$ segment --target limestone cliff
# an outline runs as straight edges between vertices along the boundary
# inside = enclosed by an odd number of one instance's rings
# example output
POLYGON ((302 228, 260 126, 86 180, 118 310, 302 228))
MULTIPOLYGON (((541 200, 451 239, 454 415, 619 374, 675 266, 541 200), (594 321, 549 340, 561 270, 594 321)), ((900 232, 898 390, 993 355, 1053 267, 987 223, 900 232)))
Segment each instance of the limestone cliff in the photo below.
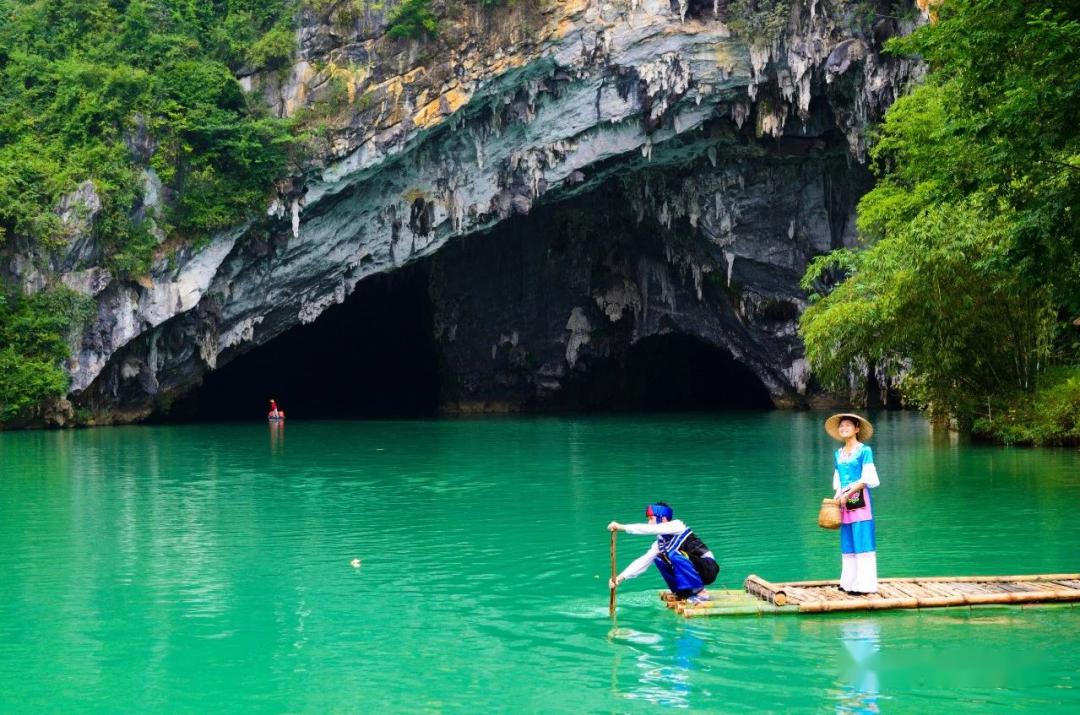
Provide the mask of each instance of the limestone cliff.
MULTIPOLYGON (((95 298, 98 311, 70 360, 72 400, 102 421, 139 420, 200 383, 203 375, 346 299, 360 280, 424 259, 432 263, 430 290, 446 374, 443 402, 449 410, 527 409, 555 403, 579 374, 654 334, 684 334, 723 348, 754 373, 778 405, 806 405, 809 379, 795 327, 804 299, 797 282, 812 255, 854 242, 853 206, 871 182, 864 161, 867 125, 880 117, 918 67, 879 52, 885 38, 911 28, 887 15, 892 3, 794 0, 775 34, 739 35, 728 3, 721 0, 555 0, 495 8, 439 6, 447 17, 434 40, 391 40, 380 14, 302 16, 295 62, 286 72, 240 78, 281 114, 301 113, 315 127, 313 160, 305 173, 282 180, 262 219, 216 235, 206 245, 165 251, 149 275, 137 281, 117 280, 92 263, 93 249, 75 239, 54 264, 65 283, 95 298), (552 301, 538 301, 536 290, 508 294, 488 272, 508 270, 496 258, 499 251, 517 252, 512 268, 526 281, 547 285, 552 301), (511 219, 534 227, 515 237, 494 229, 511 219)), ((148 174, 145 204, 153 210, 153 176, 148 174)), ((32 281, 32 269, 13 267, 22 281, 32 281)))

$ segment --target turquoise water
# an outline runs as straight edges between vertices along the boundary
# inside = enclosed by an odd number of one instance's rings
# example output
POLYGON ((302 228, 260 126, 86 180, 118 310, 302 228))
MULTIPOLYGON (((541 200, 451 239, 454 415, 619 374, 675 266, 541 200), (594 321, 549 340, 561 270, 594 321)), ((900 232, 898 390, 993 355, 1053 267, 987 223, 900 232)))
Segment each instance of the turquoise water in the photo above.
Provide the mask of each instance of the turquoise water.
MULTIPOLYGON (((620 587, 617 626, 607 617, 608 520, 637 521, 647 501, 665 499, 704 538, 722 563, 718 584, 736 588, 749 572, 771 580, 836 578, 840 569, 836 534, 816 527, 816 507, 831 490, 831 450, 816 414, 764 413, 719 416, 291 423, 277 432, 264 424, 149 427, 0 434, 0 712, 241 712, 464 711, 641 712, 683 707, 713 711, 834 712, 1076 712, 1080 706, 1080 608, 958 610, 684 621, 660 605, 656 570, 620 587)), ((1080 571, 1080 451, 999 449, 936 438, 917 415, 880 415, 873 444, 882 484, 874 496, 882 576, 1080 571)), ((648 548, 648 538, 619 535, 619 567, 648 548)))

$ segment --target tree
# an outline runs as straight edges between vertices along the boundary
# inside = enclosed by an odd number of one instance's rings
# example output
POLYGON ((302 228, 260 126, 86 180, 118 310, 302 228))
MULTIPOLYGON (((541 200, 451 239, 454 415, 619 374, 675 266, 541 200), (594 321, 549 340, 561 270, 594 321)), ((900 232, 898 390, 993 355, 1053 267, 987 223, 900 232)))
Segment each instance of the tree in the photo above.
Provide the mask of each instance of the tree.
POLYGON ((813 261, 803 281, 813 300, 800 323, 810 363, 824 380, 835 385, 870 361, 905 377, 904 392, 917 403, 957 417, 966 424, 993 411, 995 405, 1035 390, 1050 364, 1078 364, 1077 331, 1070 321, 1080 313, 1080 224, 1074 216, 1080 191, 1080 148, 1076 118, 1080 105, 1080 4, 1074 0, 1032 4, 1017 0, 946 0, 938 5, 938 22, 889 43, 889 51, 920 55, 930 67, 925 81, 894 103, 876 134, 871 154, 879 184, 860 201, 858 225, 865 250, 836 252, 813 261))

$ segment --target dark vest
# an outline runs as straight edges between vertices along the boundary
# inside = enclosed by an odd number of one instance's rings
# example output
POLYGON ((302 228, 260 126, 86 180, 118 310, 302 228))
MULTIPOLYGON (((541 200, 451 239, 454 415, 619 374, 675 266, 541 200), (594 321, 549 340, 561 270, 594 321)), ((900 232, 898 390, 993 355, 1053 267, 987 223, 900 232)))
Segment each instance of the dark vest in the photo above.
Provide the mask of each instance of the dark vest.
POLYGON ((710 548, 689 528, 676 535, 663 535, 658 538, 659 555, 654 561, 671 590, 676 593, 699 590, 703 586, 715 582, 719 569, 715 560, 709 556, 710 548))

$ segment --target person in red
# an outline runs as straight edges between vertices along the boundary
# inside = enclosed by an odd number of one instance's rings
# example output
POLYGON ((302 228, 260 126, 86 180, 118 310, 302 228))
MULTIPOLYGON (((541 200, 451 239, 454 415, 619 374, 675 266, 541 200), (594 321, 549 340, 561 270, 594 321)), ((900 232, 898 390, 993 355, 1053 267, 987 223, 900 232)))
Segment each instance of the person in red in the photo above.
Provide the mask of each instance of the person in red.
POLYGON ((270 400, 270 410, 268 414, 268 418, 273 419, 284 419, 285 416, 284 411, 279 409, 275 401, 272 397, 270 400))

